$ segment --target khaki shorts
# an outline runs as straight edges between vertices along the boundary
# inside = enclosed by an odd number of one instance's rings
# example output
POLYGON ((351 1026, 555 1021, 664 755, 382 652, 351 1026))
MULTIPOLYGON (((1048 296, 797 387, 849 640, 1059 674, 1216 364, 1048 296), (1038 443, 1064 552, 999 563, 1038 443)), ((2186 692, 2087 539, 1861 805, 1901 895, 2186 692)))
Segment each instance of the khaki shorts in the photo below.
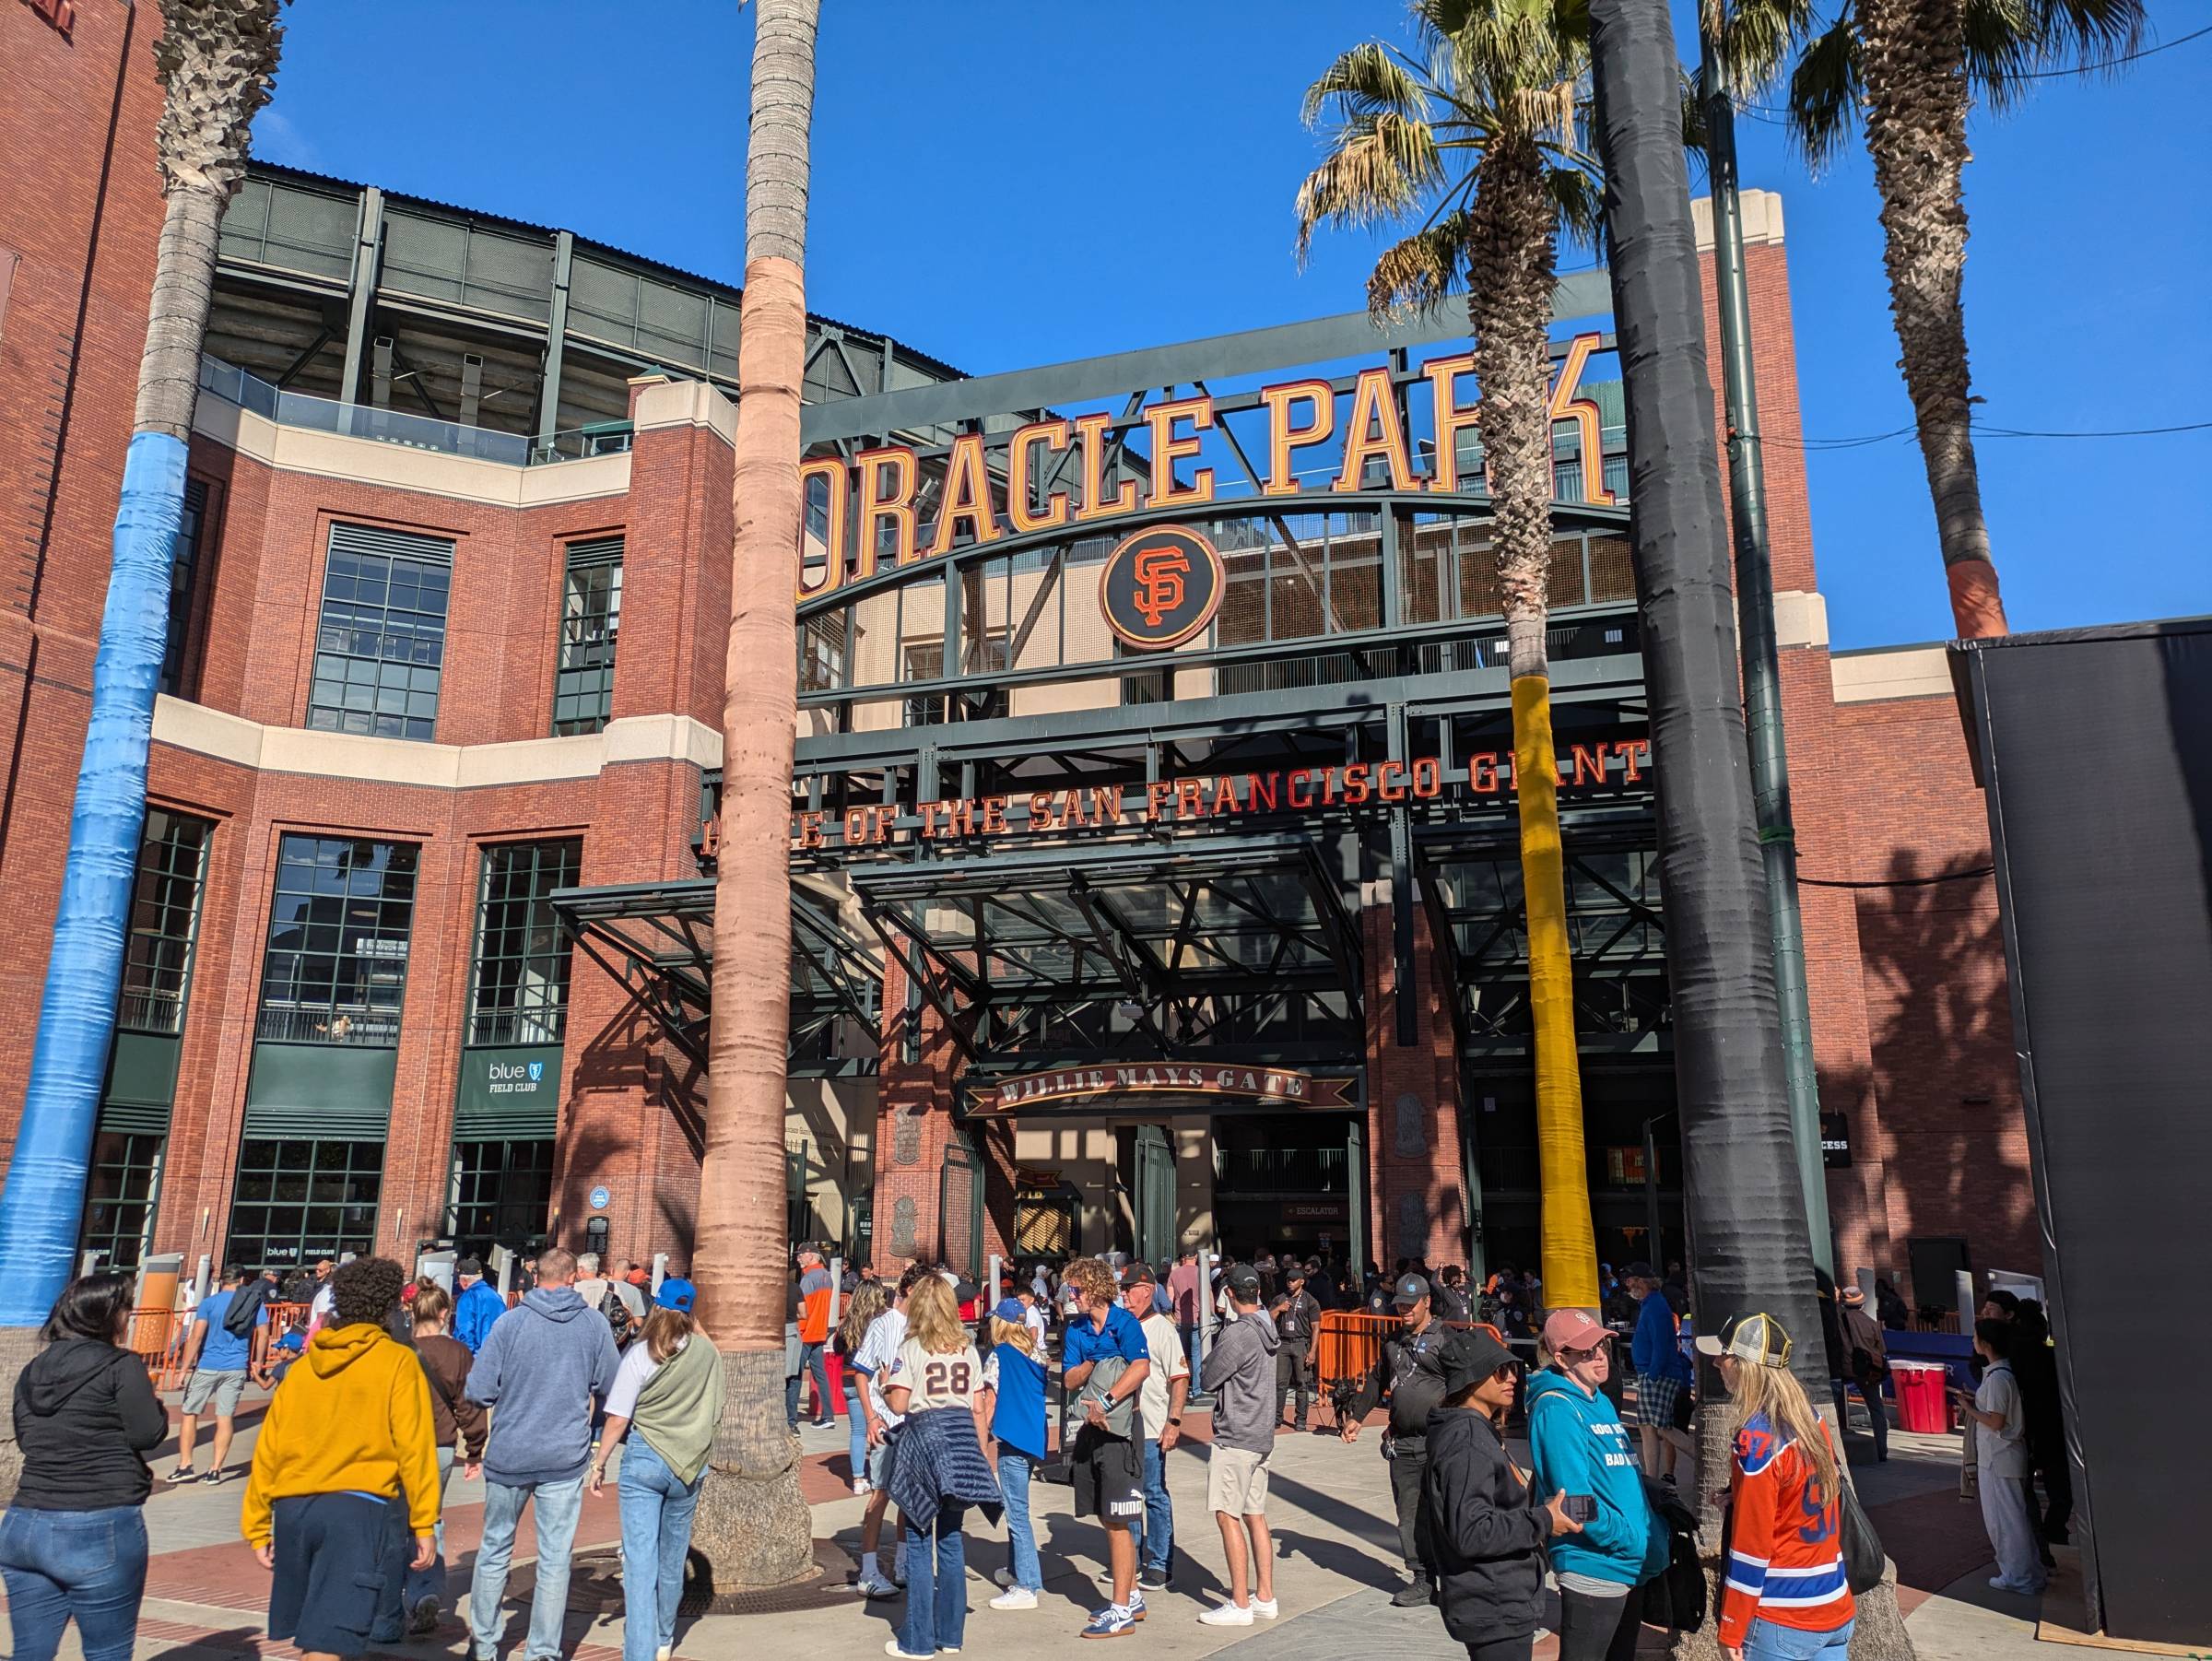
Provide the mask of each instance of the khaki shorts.
POLYGON ((1208 1462, 1208 1505, 1213 1511, 1233 1516, 1264 1514, 1268 1486, 1268 1455, 1215 1445, 1211 1448, 1208 1462))
POLYGON ((235 1416, 247 1379, 247 1372, 195 1370, 187 1383, 183 1395, 182 1412, 196 1416, 204 1411, 212 1398, 216 1414, 219 1419, 235 1416))

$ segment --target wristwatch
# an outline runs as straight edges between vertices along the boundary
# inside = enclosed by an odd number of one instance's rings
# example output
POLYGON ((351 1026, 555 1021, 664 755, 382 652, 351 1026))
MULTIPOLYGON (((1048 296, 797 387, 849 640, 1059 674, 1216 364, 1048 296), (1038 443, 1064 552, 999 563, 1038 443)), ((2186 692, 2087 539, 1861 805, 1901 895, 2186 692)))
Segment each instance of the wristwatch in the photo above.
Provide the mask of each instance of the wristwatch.
POLYGON ((1167 1421, 1170 1425, 1180 1426, 1183 1420, 1179 1416, 1170 1418, 1167 1421))

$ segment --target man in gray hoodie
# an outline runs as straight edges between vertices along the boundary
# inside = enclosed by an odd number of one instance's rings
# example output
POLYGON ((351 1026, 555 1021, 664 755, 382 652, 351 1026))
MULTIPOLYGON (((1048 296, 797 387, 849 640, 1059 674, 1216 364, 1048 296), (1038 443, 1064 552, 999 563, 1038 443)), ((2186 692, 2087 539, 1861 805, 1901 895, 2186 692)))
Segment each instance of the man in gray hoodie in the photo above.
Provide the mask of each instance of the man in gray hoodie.
POLYGON ((1270 1535, 1265 1514, 1268 1471, 1278 1414, 1275 1392, 1276 1355, 1280 1342, 1272 1320, 1260 1310, 1261 1278, 1253 1266, 1240 1263, 1227 1276, 1232 1316, 1205 1350, 1202 1383, 1215 1397, 1208 1479, 1209 1503, 1217 1515, 1230 1572, 1231 1601, 1206 1610, 1199 1618, 1206 1625, 1251 1625, 1254 1619, 1276 1619, 1270 1535))
POLYGON ((619 1361, 608 1321, 575 1291, 576 1257, 558 1247, 538 1256, 536 1286, 493 1324, 470 1371, 465 1393, 470 1400, 495 1409, 482 1464, 487 1490, 482 1534, 472 1583, 469 1620, 476 1661, 494 1661, 503 1624, 500 1612, 517 1527, 524 1505, 535 1502, 537 1562, 525 1661, 559 1661, 572 1548, 591 1458, 594 1403, 611 1388, 619 1361))

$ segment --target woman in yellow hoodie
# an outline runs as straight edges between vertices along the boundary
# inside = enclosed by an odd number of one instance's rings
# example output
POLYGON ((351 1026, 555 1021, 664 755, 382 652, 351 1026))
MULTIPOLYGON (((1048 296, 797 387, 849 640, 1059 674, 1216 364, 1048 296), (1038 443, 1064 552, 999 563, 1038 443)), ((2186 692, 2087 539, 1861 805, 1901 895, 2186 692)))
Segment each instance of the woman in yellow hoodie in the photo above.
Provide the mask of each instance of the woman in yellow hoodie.
POLYGON ((426 1376, 417 1354, 385 1330, 404 1285, 403 1270, 389 1259, 367 1258, 346 1263, 334 1274, 335 1312, 271 1400, 257 1442, 243 1503, 241 1530, 264 1565, 274 1570, 268 1628, 270 1637, 291 1642, 309 1660, 361 1655, 371 1643, 399 1637, 396 1606, 389 1613, 390 1631, 376 1632, 383 1585, 398 1585, 413 1536, 412 1566, 428 1568, 441 1505, 434 1416, 426 1376))

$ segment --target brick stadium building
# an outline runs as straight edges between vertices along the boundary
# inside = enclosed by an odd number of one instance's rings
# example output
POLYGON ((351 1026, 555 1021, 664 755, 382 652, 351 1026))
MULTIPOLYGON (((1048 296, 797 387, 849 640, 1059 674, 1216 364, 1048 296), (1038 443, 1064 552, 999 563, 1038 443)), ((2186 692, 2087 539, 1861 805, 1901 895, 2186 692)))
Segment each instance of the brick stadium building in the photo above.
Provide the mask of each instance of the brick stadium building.
MULTIPOLYGON (((1445 1261, 1534 1255, 1535 1153, 1502 650, 1451 320, 1382 340, 1348 317, 977 381, 880 334, 818 320, 809 348, 810 501, 794 840, 796 939, 789 1155, 793 1226, 873 1258, 1267 1243, 1445 1261)), ((152 806, 84 1243, 127 1265, 151 1250, 288 1266, 326 1252, 539 1240, 684 1257, 696 1195, 737 326, 737 292, 571 235, 275 168, 256 167, 226 219, 148 789, 152 806)), ((1939 647, 1830 653, 1803 471, 1781 202, 1752 194, 1749 259, 1817 1051, 1839 1255, 1947 1302, 1949 1269, 2039 1264, 1984 819, 1939 647)), ((19 925, 0 948, 0 991, 27 1030, 42 984, 158 230, 147 7, 88 0, 0 12, 0 123, 17 186, 0 205, 0 877, 19 925)), ((1599 278, 1562 288, 1553 659, 1594 1203, 1605 1256, 1680 1252, 1664 936, 1626 532, 1625 454, 1599 278), (1646 1178, 1664 1201, 1663 1241, 1648 1238, 1646 1178)), ((0 1053, 0 1137, 13 1136, 29 1045, 0 1053)))

